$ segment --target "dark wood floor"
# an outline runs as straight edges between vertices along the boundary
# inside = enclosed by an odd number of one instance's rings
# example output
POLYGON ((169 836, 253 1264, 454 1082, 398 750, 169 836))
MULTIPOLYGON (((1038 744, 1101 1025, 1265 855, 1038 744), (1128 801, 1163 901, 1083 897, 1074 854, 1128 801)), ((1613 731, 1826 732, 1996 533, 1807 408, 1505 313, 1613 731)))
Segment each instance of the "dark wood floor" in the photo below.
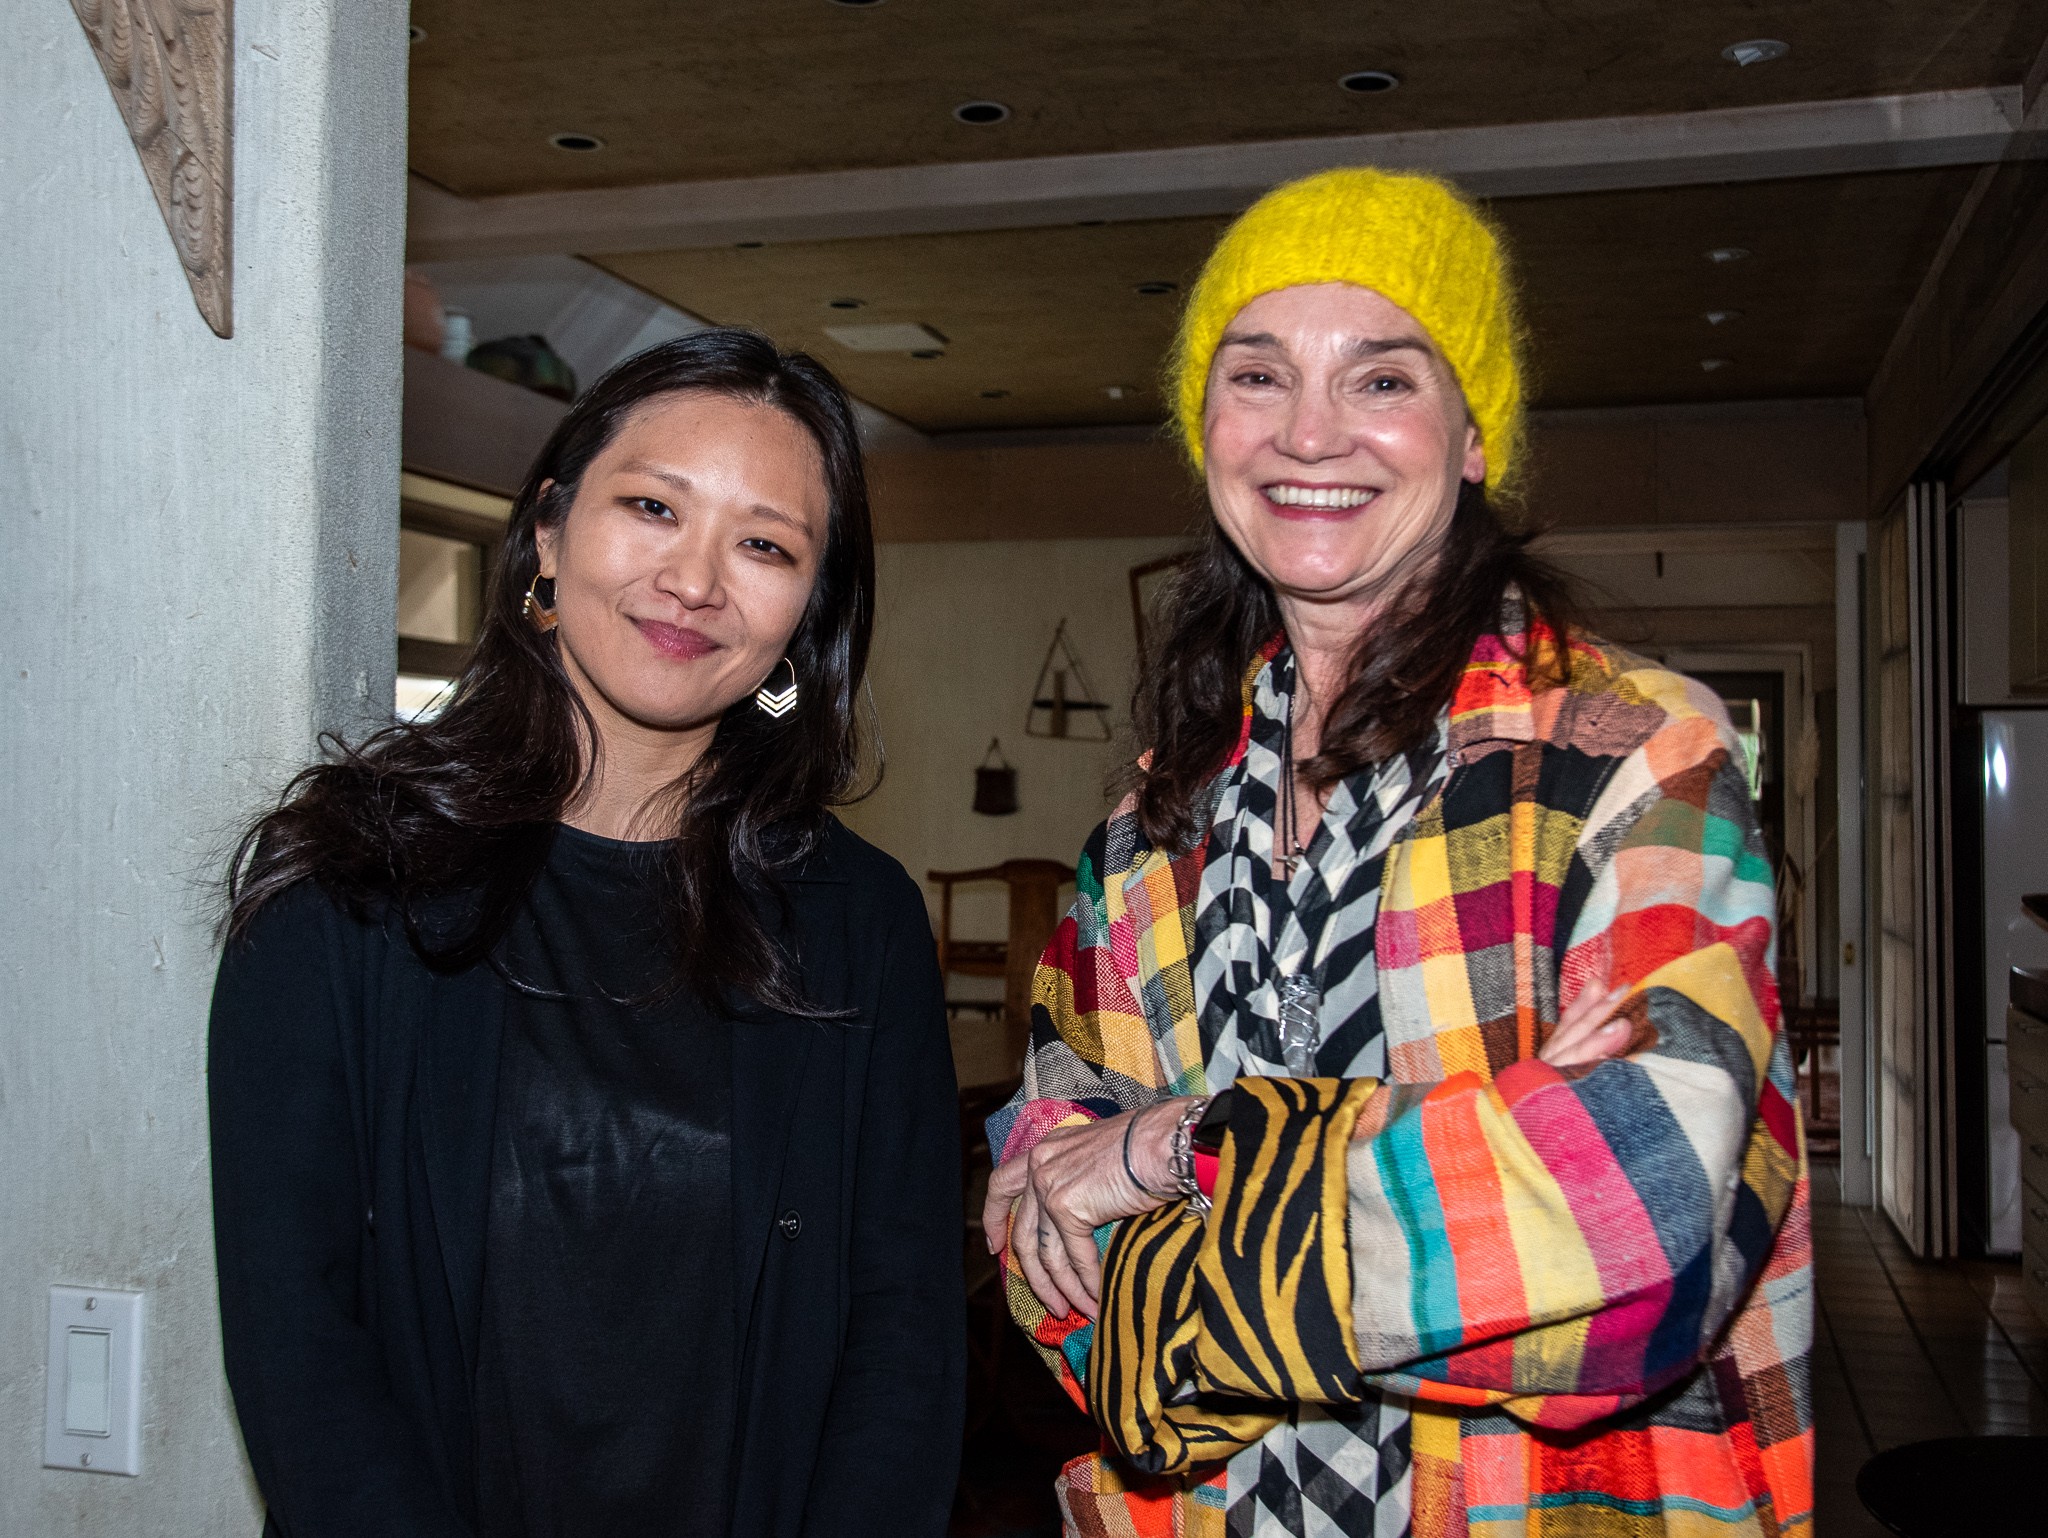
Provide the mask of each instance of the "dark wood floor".
POLYGON ((1928 1263, 1912 1258, 1881 1214, 1841 1205, 1835 1165, 1816 1161, 1813 1181, 1817 1292, 1814 1380, 1817 1456, 1816 1538, 1876 1538, 1884 1532, 1857 1502, 1852 1485, 1858 1468, 1876 1451, 1913 1441, 1952 1436, 2048 1432, 2048 1329, 2023 1300, 2018 1263, 1974 1262, 1928 1263))

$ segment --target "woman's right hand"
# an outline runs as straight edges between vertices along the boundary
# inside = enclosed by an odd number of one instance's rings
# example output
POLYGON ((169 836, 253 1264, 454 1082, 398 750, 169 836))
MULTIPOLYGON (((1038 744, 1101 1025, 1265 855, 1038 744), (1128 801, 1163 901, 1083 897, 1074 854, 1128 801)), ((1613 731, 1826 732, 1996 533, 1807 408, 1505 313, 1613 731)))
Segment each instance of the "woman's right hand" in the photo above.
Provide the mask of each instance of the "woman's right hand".
POLYGON ((1170 1139, 1184 1100, 1171 1100, 1098 1121, 1054 1129, 1026 1155, 999 1166, 990 1178, 983 1217, 985 1235, 991 1251, 1001 1250, 1006 1234, 1014 1259, 1037 1298, 1058 1318, 1077 1312, 1094 1319, 1099 1307, 1100 1261, 1094 1233, 1103 1224, 1147 1212, 1173 1199, 1155 1193, 1172 1187, 1167 1168, 1170 1139), (1134 1184, 1124 1159, 1127 1145, 1131 1170, 1156 1185, 1150 1192, 1134 1184))
POLYGON ((1555 1068, 1591 1066, 1621 1054, 1628 1047, 1634 1027, 1630 1018, 1615 1012, 1634 990, 1624 983, 1602 993, 1584 988, 1565 1009, 1554 1032, 1539 1051, 1538 1059, 1555 1068))

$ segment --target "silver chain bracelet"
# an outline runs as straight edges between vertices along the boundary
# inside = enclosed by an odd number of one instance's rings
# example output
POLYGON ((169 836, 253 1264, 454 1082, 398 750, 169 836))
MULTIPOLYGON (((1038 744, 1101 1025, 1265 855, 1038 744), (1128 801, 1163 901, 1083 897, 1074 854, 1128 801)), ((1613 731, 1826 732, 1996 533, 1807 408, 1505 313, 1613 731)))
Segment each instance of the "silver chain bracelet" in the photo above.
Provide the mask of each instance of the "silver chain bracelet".
POLYGON ((1212 1097, 1200 1096, 1190 1101, 1180 1114, 1170 1139, 1169 1172, 1194 1213, 1206 1214, 1211 1205, 1209 1199, 1200 1189, 1193 1152, 1193 1134, 1209 1107, 1212 1097))

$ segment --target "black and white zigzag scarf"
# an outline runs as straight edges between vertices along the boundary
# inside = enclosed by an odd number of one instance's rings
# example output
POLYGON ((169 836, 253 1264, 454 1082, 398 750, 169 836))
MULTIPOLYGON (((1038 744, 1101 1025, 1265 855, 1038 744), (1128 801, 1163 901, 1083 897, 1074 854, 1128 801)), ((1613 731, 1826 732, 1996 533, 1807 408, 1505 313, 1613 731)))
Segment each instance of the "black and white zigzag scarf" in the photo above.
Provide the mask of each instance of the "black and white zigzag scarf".
MULTIPOLYGON (((1247 752, 1219 787, 1195 917, 1194 981, 1209 1087, 1218 1091, 1240 1076, 1382 1077, 1388 1065, 1378 1001, 1374 935, 1386 851, 1448 778, 1447 713, 1427 743, 1340 782, 1290 883, 1273 877, 1284 744, 1296 671, 1292 652, 1283 648, 1257 677, 1247 752), (1289 1049, 1283 1028, 1283 991, 1318 1001, 1311 1037, 1289 1049)), ((1230 1538, 1405 1538, 1411 1526, 1409 1416, 1402 1401, 1374 1399, 1349 1410, 1307 1405, 1228 1464, 1227 1527, 1230 1538)))

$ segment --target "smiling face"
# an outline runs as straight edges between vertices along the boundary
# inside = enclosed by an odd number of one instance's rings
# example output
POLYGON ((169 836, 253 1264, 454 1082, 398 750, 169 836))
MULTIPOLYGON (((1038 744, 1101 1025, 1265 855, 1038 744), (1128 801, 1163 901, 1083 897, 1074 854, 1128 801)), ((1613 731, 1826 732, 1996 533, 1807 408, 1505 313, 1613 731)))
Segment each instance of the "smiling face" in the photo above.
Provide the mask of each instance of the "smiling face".
POLYGON ((1341 282, 1274 290, 1248 303, 1228 325, 1210 366, 1204 412, 1204 464, 1211 506, 1227 536, 1278 595, 1291 632, 1312 612, 1354 629, 1432 557, 1452 522, 1461 481, 1484 481, 1486 460, 1454 373, 1412 315, 1374 291, 1341 282))
POLYGON ((829 501, 821 454, 807 430, 783 410, 709 393, 680 393, 655 398, 638 408, 587 468, 560 523, 537 530, 541 575, 553 579, 559 651, 569 677, 595 718, 609 752, 623 735, 647 742, 673 736, 707 743, 725 709, 754 692, 780 665, 811 596, 828 529, 829 501))

